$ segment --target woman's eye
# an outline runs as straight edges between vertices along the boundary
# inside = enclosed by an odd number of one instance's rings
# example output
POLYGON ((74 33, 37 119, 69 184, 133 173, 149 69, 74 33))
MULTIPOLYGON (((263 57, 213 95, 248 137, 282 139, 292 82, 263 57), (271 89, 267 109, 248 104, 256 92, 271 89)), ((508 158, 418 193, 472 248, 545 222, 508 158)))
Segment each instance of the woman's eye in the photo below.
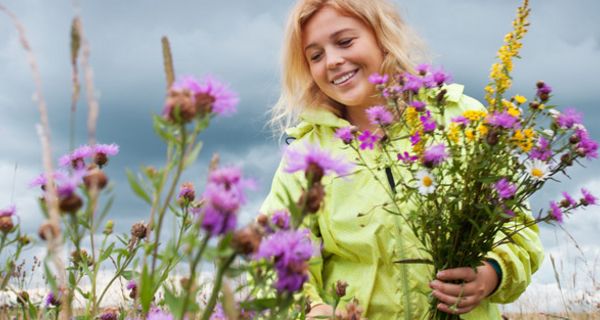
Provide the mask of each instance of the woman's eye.
POLYGON ((312 55, 311 54, 310 59, 312 61, 316 61, 321 57, 321 53, 317 53, 312 55))
POLYGON ((351 38, 347 38, 343 39, 342 38, 339 42, 338 40, 338 45, 342 46, 343 47, 347 47, 351 45, 353 41, 353 39, 351 38))

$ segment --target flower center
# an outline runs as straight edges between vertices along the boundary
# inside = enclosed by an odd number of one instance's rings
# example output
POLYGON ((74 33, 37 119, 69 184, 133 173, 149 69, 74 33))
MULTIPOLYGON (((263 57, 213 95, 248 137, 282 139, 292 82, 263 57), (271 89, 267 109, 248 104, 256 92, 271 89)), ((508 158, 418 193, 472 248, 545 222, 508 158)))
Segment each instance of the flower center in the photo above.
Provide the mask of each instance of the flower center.
POLYGON ((533 168, 531 172, 532 176, 539 178, 541 178, 542 177, 544 173, 541 169, 537 168, 533 168))
POLYGON ((433 183, 432 179, 428 176, 426 176, 422 178, 422 182, 425 187, 430 187, 433 183))

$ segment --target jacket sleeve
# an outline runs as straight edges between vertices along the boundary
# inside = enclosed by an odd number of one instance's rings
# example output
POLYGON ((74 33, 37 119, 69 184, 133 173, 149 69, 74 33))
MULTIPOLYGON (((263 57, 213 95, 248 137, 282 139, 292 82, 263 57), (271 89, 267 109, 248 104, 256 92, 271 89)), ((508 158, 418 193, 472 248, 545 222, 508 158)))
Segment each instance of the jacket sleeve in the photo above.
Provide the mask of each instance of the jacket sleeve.
MULTIPOLYGON (((496 290, 489 298, 490 301, 496 303, 508 303, 516 300, 525 290, 530 283, 532 274, 538 269, 542 262, 544 257, 543 248, 539 236, 539 227, 535 224, 520 231, 511 237, 510 243, 505 243, 498 246, 488 253, 487 257, 495 260, 499 265, 502 272, 502 276, 501 281, 496 290)), ((505 238, 506 234, 500 232, 496 237, 495 241, 499 241, 505 238)), ((525 221, 531 221, 532 217, 528 214, 521 214, 525 221)))
MULTIPOLYGON (((301 188, 298 182, 303 181, 301 175, 289 174, 284 171, 285 163, 283 158, 274 176, 270 192, 261 207, 260 212, 265 214, 270 215, 276 210, 285 209, 287 206, 283 199, 287 198, 285 191, 287 189, 293 199, 299 199, 301 192, 301 188)), ((311 240, 315 248, 315 252, 309 263, 309 278, 303 287, 303 294, 310 299, 311 307, 315 305, 323 303, 323 299, 318 292, 323 288, 322 273, 323 262, 320 249, 322 241, 318 234, 319 225, 315 225, 310 230, 311 240)))

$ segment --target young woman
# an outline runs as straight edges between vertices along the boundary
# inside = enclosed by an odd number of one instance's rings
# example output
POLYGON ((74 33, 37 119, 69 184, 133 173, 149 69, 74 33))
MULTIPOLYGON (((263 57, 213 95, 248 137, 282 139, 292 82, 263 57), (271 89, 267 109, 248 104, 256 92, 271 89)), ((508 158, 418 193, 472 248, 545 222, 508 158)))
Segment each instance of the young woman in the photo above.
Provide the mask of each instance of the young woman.
MULTIPOLYGON (((427 311, 429 293, 439 298, 439 310, 461 314, 464 319, 501 319, 496 303, 507 303, 516 299, 526 288, 543 255, 536 226, 523 230, 514 238, 514 242, 497 247, 475 272, 472 268, 449 269, 438 273, 436 279, 432 279, 430 266, 420 264, 404 265, 407 272, 401 272, 401 266, 392 262, 401 258, 423 258, 419 242, 399 219, 382 208, 388 197, 370 173, 360 167, 347 179, 324 178, 325 200, 317 215, 317 225, 312 231, 312 237, 321 244, 320 254, 311 261, 309 282, 304 285, 304 292, 312 302, 309 317, 332 314, 331 306, 325 305, 318 291, 332 287, 339 279, 349 283, 341 308, 352 298, 357 299, 366 318, 373 319, 400 319, 409 311, 413 317, 424 318, 427 311), (450 308, 458 301, 457 309, 450 308), (460 279, 464 284, 454 284, 460 279)), ((293 127, 285 132, 295 139, 288 148, 301 148, 309 142, 353 160, 354 156, 334 134, 336 129, 353 125, 361 131, 378 129, 366 118, 365 109, 382 103, 368 77, 373 73, 392 74, 406 71, 413 72, 413 54, 418 43, 392 5, 385 0, 300 0, 292 10, 287 27, 283 48, 282 94, 273 111, 273 122, 283 128, 293 127)), ((271 191, 261 210, 266 213, 284 207, 277 196, 286 188, 297 195, 301 192, 295 180, 302 177, 283 172, 285 158, 275 175, 271 191)), ((447 85, 449 106, 446 112, 446 121, 468 109, 484 108, 479 102, 463 94, 463 87, 459 85, 447 85)), ((365 152, 366 161, 374 165, 380 150, 365 152)), ((382 181, 386 181, 385 172, 380 172, 382 181)))

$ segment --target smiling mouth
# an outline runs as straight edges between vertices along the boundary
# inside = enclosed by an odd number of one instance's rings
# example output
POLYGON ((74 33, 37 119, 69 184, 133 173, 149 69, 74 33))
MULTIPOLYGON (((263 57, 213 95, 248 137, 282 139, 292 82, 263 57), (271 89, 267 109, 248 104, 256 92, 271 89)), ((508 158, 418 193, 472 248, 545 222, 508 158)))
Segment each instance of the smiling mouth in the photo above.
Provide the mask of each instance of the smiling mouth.
POLYGON ((349 81, 358 71, 358 69, 357 69, 350 71, 335 79, 331 81, 332 84, 337 85, 341 85, 349 81))

